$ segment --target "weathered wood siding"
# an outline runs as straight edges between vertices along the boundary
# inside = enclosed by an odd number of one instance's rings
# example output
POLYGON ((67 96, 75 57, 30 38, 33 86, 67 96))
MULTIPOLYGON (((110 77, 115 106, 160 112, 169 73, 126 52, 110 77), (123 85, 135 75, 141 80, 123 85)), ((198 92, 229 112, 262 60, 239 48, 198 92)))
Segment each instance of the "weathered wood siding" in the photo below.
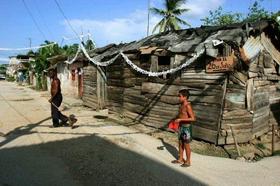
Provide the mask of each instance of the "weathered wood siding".
POLYGON ((86 67, 84 67, 83 71, 84 69, 83 83, 84 93, 82 98, 84 105, 92 108, 96 109, 97 105, 97 95, 96 91, 97 85, 96 86, 97 76, 97 70, 94 66, 90 65, 86 67))
POLYGON ((232 127, 238 142, 241 143, 247 142, 254 138, 262 135, 270 130, 272 124, 279 125, 280 121, 280 97, 279 80, 278 82, 279 74, 277 71, 278 65, 273 60, 271 56, 264 50, 248 67, 248 71, 238 71, 230 74, 230 79, 232 83, 228 85, 227 90, 226 99, 220 133, 219 134, 219 144, 230 144, 234 143, 230 126, 232 127), (238 77, 235 75, 238 74, 238 77))
MULTIPOLYGON (((197 120, 194 124, 193 131, 194 137, 205 140, 210 141, 214 143, 217 139, 218 123, 222 109, 223 85, 226 75, 223 73, 218 73, 206 74, 205 69, 204 62, 198 61, 187 69, 171 77, 147 77, 136 72, 120 60, 114 63, 106 68, 107 84, 107 108, 114 112, 121 114, 134 120, 158 128, 165 128, 170 120, 177 116, 179 107, 178 91, 186 87, 190 92, 190 101, 194 110, 197 120)), ((85 105, 96 108, 97 104, 96 87, 96 70, 94 66, 89 66, 84 69, 84 94, 83 98, 85 105)), ((150 63, 143 63, 136 56, 132 57, 133 63, 145 69, 150 69, 150 63)), ((178 62, 178 57, 174 57, 177 58, 174 62, 178 62)), ((164 65, 158 68, 165 68, 164 65)))

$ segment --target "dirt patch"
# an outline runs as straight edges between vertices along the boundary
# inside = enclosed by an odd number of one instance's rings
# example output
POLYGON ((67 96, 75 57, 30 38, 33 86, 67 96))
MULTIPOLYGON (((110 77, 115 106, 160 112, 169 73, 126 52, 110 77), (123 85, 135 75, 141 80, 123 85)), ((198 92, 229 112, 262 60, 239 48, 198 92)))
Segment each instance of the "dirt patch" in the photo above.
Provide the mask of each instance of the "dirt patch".
MULTIPOLYGON (((277 135, 274 136, 274 142, 275 140, 274 148, 274 152, 272 155, 272 136, 271 132, 268 133, 263 135, 257 138, 252 140, 248 143, 240 144, 238 145, 240 152, 241 156, 245 158, 245 160, 252 162, 261 160, 262 159, 266 157, 269 157, 273 155, 279 155, 280 149, 280 137, 277 135)), ((237 159, 238 158, 238 154, 235 145, 225 145, 224 148, 229 155, 229 157, 233 159, 237 159)))

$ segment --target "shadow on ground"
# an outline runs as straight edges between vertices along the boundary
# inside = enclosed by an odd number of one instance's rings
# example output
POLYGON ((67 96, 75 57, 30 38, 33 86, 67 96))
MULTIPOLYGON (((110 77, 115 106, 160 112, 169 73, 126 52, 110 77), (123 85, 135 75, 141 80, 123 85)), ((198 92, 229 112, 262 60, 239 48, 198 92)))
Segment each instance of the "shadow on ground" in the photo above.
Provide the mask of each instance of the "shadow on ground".
POLYGON ((178 159, 178 153, 179 153, 177 149, 172 145, 166 142, 166 140, 165 142, 163 138, 157 138, 162 141, 163 146, 160 146, 156 148, 159 150, 164 150, 164 148, 176 159, 178 159))
POLYGON ((8 133, 9 134, 1 135, 5 137, 5 140, 1 142, 0 143, 0 147, 1 147, 10 142, 16 139, 21 136, 30 134, 35 133, 37 132, 31 130, 37 127, 42 123, 46 121, 51 119, 51 117, 48 117, 44 119, 40 121, 39 121, 36 123, 32 123, 21 126, 16 128, 8 133))
POLYGON ((0 185, 10 185, 14 186, 18 185, 22 186, 26 185, 30 186, 35 185, 84 185, 88 186, 93 185, 179 185, 204 185, 204 184, 190 177, 168 167, 160 163, 135 152, 128 150, 95 135, 60 141, 51 142, 43 144, 29 146, 0 149, 0 185))

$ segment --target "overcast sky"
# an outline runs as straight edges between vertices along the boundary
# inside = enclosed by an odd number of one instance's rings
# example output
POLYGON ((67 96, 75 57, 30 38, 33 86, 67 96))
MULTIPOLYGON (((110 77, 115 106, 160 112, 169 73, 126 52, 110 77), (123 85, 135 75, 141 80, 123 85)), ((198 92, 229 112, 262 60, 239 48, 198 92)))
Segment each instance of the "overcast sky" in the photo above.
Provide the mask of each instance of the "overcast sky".
MULTIPOLYGON (((129 42, 140 39, 146 36, 147 22, 147 14, 148 0, 57 0, 71 25, 77 33, 91 33, 98 47, 111 43, 129 42)), ((55 0, 0 0, 0 48, 16 48, 29 47, 31 41, 31 46, 38 46, 46 40, 54 41, 60 44, 66 44, 79 43, 76 39, 62 41, 62 37, 69 38, 74 38, 75 34, 61 13, 56 5, 55 0), (28 13, 28 9, 32 14, 28 13)), ((189 0, 184 6, 191 10, 181 17, 188 22, 194 27, 198 27, 202 24, 201 19, 208 15, 209 10, 214 10, 221 6, 227 11, 248 13, 248 8, 255 0, 189 0)), ((275 12, 280 10, 280 0, 264 0, 262 4, 269 11, 275 12)), ((0 51, 0 63, 7 63, 8 56, 15 55, 19 53, 18 51, 6 52, 8 51, 0 51)), ((160 17, 151 16, 150 23, 150 29, 159 21, 160 17)), ((151 0, 151 6, 161 7, 163 0, 151 0)))

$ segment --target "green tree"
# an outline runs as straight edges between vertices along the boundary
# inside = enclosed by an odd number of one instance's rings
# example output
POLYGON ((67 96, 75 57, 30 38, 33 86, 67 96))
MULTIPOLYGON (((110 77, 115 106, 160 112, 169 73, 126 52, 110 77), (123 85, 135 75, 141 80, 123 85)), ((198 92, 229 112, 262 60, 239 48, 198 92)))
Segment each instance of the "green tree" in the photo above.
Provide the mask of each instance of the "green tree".
POLYGON ((63 54, 68 56, 75 55, 78 49, 79 45, 78 44, 74 44, 72 45, 67 45, 63 46, 63 53, 62 51, 63 54))
POLYGON ((2 64, 0 64, 0 74, 6 74, 7 66, 2 64))
POLYGON ((247 21, 253 21, 251 22, 262 20, 260 19, 265 19, 272 18, 273 13, 270 13, 264 9, 261 5, 261 2, 264 0, 257 0, 252 4, 253 5, 249 7, 249 12, 246 18, 244 19, 247 21))
POLYGON ((37 89, 41 89, 45 90, 47 88, 46 83, 46 78, 44 75, 44 70, 46 70, 50 65, 49 61, 47 59, 53 56, 61 54, 63 51, 64 50, 57 45, 59 44, 54 44, 55 43, 49 41, 45 41, 45 43, 41 45, 43 46, 44 45, 49 45, 50 46, 43 47, 38 50, 35 54, 35 58, 34 61, 31 61, 31 67, 34 69, 36 78, 37 80, 37 89), (54 45, 50 45, 48 44, 53 44, 54 45))
POLYGON ((221 6, 217 9, 213 11, 209 11, 209 16, 208 16, 201 20, 203 23, 203 25, 210 26, 219 26, 231 24, 241 22, 242 20, 242 14, 240 13, 224 12, 222 7, 221 6))
POLYGON ((247 9, 249 10, 248 15, 244 16, 240 13, 224 12, 221 6, 217 10, 213 11, 209 11, 209 15, 203 19, 200 20, 203 21, 203 25, 215 26, 224 25, 241 22, 244 21, 248 21, 252 22, 261 20, 262 19, 273 19, 277 21, 279 24, 279 19, 276 18, 280 15, 280 10, 276 13, 269 12, 266 10, 261 6, 261 2, 263 2, 263 0, 257 0, 247 9))
POLYGON ((277 12, 273 14, 272 14, 271 18, 275 20, 279 25, 278 27, 280 31, 280 11, 279 11, 277 12))
POLYGON ((176 30, 181 29, 180 25, 184 25, 191 26, 187 22, 179 18, 179 16, 188 11, 189 11, 189 9, 181 8, 181 4, 182 5, 187 1, 183 0, 165 0, 164 5, 164 9, 160 9, 153 7, 154 8, 150 8, 150 10, 153 14, 160 15, 162 18, 155 26, 153 30, 153 34, 158 28, 159 32, 163 32, 171 30, 176 30))
POLYGON ((96 47, 95 46, 92 40, 88 39, 86 42, 85 48, 88 50, 92 50, 96 47))

